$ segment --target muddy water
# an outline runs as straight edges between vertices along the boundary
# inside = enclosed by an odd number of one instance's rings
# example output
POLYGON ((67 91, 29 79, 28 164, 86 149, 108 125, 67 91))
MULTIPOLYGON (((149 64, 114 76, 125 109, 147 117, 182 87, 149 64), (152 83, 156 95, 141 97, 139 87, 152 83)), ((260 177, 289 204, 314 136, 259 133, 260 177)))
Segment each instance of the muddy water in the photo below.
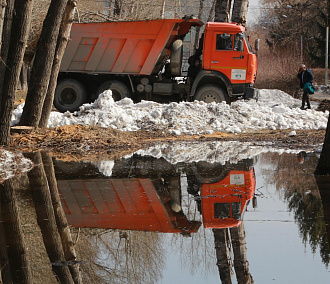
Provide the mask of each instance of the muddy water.
POLYGON ((253 148, 242 145, 213 144, 205 147, 200 144, 177 147, 173 145, 142 151, 115 161, 102 160, 91 162, 66 162, 50 158, 47 153, 26 155, 38 165, 25 176, 9 180, 0 186, 1 207, 0 224, 0 251, 3 283, 75 283, 239 283, 329 283, 330 270, 328 266, 330 259, 330 189, 328 180, 316 180, 313 174, 318 161, 317 155, 313 152, 281 151, 253 148))

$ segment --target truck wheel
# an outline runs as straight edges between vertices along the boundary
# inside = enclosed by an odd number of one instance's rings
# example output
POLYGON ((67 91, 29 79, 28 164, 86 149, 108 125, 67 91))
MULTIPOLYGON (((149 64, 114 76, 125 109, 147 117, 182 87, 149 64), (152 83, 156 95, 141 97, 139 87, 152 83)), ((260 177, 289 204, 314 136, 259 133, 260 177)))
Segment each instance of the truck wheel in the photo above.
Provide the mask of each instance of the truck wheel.
POLYGON ((230 170, 224 165, 218 164, 219 163, 213 164, 211 164, 206 162, 200 161, 202 162, 193 163, 191 166, 192 171, 196 178, 200 184, 209 184, 218 182, 225 178, 228 174, 230 170))
POLYGON ((173 43, 171 51, 170 64, 171 75, 176 76, 181 76, 182 59, 183 55, 183 41, 178 39, 173 43))
POLYGON ((216 85, 206 85, 200 88, 199 88, 195 96, 195 100, 198 100, 203 101, 207 103, 215 102, 218 103, 225 101, 227 103, 229 103, 229 99, 227 95, 223 89, 216 85))
POLYGON ((54 98, 54 107, 61 112, 69 111, 72 112, 78 110, 81 105, 87 102, 87 93, 85 87, 78 81, 74 79, 64 79, 58 83, 55 91, 54 98))
POLYGON ((250 171, 253 167, 253 163, 254 165, 253 159, 248 158, 240 161, 234 164, 235 163, 227 163, 226 165, 229 170, 244 171, 250 171))
POLYGON ((100 86, 97 91, 98 96, 103 92, 106 90, 111 90, 112 92, 112 96, 114 100, 114 101, 118 101, 126 97, 130 97, 131 95, 131 93, 128 87, 123 83, 119 81, 107 81, 100 85, 100 86))

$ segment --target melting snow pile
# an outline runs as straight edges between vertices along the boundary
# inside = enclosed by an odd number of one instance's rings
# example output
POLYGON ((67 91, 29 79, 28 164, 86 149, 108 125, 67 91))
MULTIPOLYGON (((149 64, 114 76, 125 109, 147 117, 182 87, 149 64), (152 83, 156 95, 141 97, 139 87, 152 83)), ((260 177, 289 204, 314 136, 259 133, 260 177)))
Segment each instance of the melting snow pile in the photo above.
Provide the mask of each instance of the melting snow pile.
POLYGON ((31 163, 33 162, 28 159, 24 158, 22 154, 20 153, 15 153, 0 149, 0 182, 1 182, 23 172, 26 172, 32 169, 33 164, 31 163))
MULTIPOLYGON (((218 132, 239 133, 251 129, 268 129, 272 130, 279 129, 326 129, 328 114, 315 110, 317 104, 312 102, 312 110, 300 110, 301 101, 293 98, 289 95, 279 90, 266 90, 260 90, 260 98, 258 102, 252 100, 246 101, 240 100, 229 105, 224 103, 215 103, 207 104, 201 101, 161 104, 150 101, 143 101, 135 105, 131 99, 127 98, 115 103, 111 95, 111 91, 104 91, 94 103, 81 106, 79 111, 72 113, 64 113, 52 112, 49 120, 48 127, 79 124, 84 125, 92 125, 104 127, 112 127, 123 131, 150 130, 154 129, 167 130, 175 134, 204 134, 218 132)), ((18 123, 22 110, 23 104, 14 111, 12 125, 18 123)))

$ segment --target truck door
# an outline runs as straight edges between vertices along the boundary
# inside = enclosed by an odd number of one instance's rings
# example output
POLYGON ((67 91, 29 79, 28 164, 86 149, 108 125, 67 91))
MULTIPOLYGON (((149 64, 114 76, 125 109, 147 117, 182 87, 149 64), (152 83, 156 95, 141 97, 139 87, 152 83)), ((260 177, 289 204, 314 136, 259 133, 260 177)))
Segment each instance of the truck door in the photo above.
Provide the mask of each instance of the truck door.
POLYGON ((212 70, 216 70, 221 72, 226 75, 233 84, 245 83, 246 79, 247 68, 248 58, 248 54, 244 45, 243 38, 243 34, 233 34, 219 33, 215 32, 213 38, 213 45, 211 58, 211 62, 210 66, 212 70))

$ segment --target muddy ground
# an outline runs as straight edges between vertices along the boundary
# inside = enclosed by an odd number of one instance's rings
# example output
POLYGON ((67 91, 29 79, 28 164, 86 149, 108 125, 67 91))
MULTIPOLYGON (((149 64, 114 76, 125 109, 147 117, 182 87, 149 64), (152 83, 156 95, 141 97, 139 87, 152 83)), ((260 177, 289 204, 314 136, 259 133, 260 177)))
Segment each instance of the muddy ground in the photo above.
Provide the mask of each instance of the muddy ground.
MULTIPOLYGON (((132 153, 139 149, 144 148, 156 143, 180 141, 228 141, 232 140, 246 142, 250 142, 254 145, 272 145, 273 147, 284 148, 314 149, 324 142, 325 130, 298 130, 294 136, 289 136, 290 130, 266 130, 250 131, 239 134, 217 133, 206 135, 198 135, 176 136, 168 133, 160 132, 147 132, 143 131, 133 132, 124 132, 109 128, 103 128, 88 126, 74 125, 76 126, 64 126, 53 129, 38 129, 29 133, 23 130, 18 133, 13 129, 11 142, 9 148, 22 151, 50 150, 56 157, 64 159, 89 159, 94 160, 101 156, 102 158, 115 159, 127 154, 132 153)), ((325 100, 320 103, 319 110, 324 111, 330 109, 330 101, 325 100)))

